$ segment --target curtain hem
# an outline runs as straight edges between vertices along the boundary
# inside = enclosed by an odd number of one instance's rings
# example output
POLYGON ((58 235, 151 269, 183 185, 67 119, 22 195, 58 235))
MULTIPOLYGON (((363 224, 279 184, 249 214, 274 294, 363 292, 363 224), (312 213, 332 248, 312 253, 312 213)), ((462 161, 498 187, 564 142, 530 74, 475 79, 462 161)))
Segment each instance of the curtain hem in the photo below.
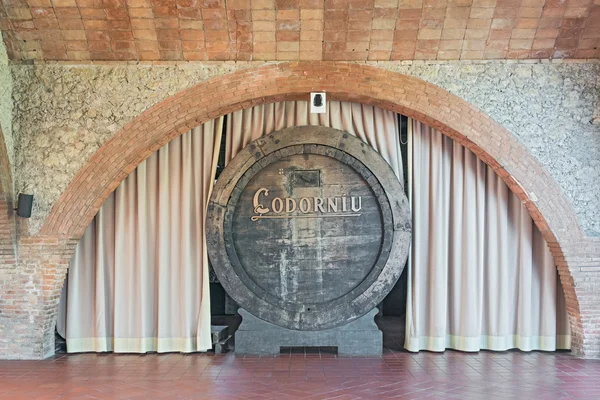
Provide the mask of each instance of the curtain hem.
POLYGON ((530 351, 539 350, 544 351, 567 350, 571 349, 571 335, 543 336, 522 336, 518 335, 496 336, 490 336, 484 335, 477 337, 469 337, 450 335, 445 337, 435 337, 427 336, 406 338, 404 347, 411 352, 417 352, 422 350, 438 352, 442 352, 447 349, 451 349, 468 352, 476 352, 481 350, 504 351, 512 349, 518 349, 522 351, 530 351))
POLYGON ((68 353, 97 352, 134 353, 159 352, 157 353, 174 352, 188 353, 195 352, 204 352, 212 348, 212 343, 208 348, 206 343, 202 343, 204 340, 195 337, 181 338, 158 338, 154 337, 142 338, 122 338, 100 337, 94 337, 90 338, 66 339, 68 353))

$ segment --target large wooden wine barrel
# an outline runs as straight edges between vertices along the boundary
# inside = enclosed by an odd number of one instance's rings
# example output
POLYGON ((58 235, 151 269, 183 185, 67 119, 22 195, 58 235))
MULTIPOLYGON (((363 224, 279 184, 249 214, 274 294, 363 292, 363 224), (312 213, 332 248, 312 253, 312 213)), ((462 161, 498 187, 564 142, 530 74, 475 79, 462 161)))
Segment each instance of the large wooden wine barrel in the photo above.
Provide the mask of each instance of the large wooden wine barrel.
POLYGON ((374 149, 348 133, 324 127, 296 127, 277 132, 252 142, 227 165, 216 183, 208 206, 207 229, 207 242, 210 261, 223 287, 237 303, 258 318, 288 329, 301 330, 322 330, 342 325, 365 314, 381 302, 400 276, 407 258, 411 230, 408 203, 401 184, 390 167, 374 149))

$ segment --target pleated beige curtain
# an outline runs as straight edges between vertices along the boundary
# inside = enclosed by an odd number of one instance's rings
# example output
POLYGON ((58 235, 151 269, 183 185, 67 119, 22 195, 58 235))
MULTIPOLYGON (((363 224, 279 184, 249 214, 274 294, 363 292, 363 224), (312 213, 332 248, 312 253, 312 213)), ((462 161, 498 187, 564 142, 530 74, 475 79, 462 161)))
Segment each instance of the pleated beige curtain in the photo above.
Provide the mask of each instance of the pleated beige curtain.
POLYGON ((136 168, 109 197, 86 231, 76 250, 63 293, 57 326, 59 333, 66 338, 68 352, 106 351, 140 353, 153 351, 162 352, 186 352, 203 351, 212 347, 210 335, 210 304, 207 256, 205 238, 205 211, 214 180, 223 123, 222 117, 193 129, 164 146, 136 168))
POLYGON ((494 171, 463 146, 433 129, 416 121, 409 120, 409 184, 413 221, 413 239, 409 265, 405 347, 411 351, 427 350, 442 351, 448 348, 466 351, 520 349, 524 351, 570 349, 570 332, 562 288, 553 259, 545 242, 523 205, 494 171))
MULTIPOLYGON (((442 351, 447 348, 469 351, 482 349, 503 350, 511 348, 551 350, 571 347, 563 294, 553 261, 545 242, 523 206, 496 174, 468 150, 427 126, 409 120, 409 175, 413 221, 413 243, 410 255, 405 347, 412 351, 425 350, 442 351)), ((62 298, 57 327, 66 340, 69 352, 100 351, 131 352, 201 351, 210 348, 210 312, 207 257, 204 238, 205 210, 214 179, 223 121, 220 117, 189 132, 165 146, 138 167, 106 201, 78 245, 62 298)), ((290 101, 259 106, 228 114, 226 134, 226 163, 255 138, 287 127, 307 125, 329 126, 355 135, 379 151, 402 181, 402 162, 397 114, 374 107, 353 103, 329 101, 326 114, 310 114, 308 101, 290 101)))
POLYGON ((345 131, 356 136, 373 147, 389 164, 403 183, 402 160, 400 146, 400 139, 397 114, 377 107, 357 103, 334 101, 327 102, 327 112, 323 114, 310 114, 309 101, 287 101, 262 105, 232 113, 227 116, 226 139, 226 161, 230 160, 241 150, 252 141, 260 137, 281 129, 297 126, 324 126, 345 131))

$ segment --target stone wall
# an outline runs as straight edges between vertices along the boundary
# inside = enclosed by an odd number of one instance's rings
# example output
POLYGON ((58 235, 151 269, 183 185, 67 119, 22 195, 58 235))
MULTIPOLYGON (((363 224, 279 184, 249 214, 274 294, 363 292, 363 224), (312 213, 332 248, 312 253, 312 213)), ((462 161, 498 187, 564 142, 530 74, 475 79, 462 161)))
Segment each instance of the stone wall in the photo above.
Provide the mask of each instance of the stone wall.
MULTIPOLYGON (((126 123, 146 109, 181 90, 213 77, 259 64, 250 62, 227 63, 95 64, 73 65, 46 63, 30 65, 12 65, 15 109, 13 118, 16 159, 16 191, 35 192, 34 214, 29 225, 31 234, 38 232, 51 207, 77 172, 97 149, 126 123)), ((583 62, 513 62, 509 61, 483 62, 413 62, 374 62, 369 64, 420 78, 444 88, 479 108, 508 129, 535 155, 558 182, 576 210, 581 225, 589 236, 600 236, 600 125, 591 123, 600 103, 600 65, 597 61, 583 62)))
POLYGON ((0 130, 3 134, 9 161, 9 165, 14 166, 14 150, 12 128, 12 77, 8 59, 4 43, 0 39, 0 130))
POLYGON ((471 103, 509 130, 532 152, 557 181, 575 208, 581 225, 588 236, 600 236, 600 123, 592 123, 596 111, 600 106, 600 63, 520 63, 502 62, 465 64, 457 63, 442 63, 432 64, 414 63, 407 65, 387 62, 377 64, 389 70, 416 76, 441 87, 471 103))
POLYGON ((15 88, 14 94, 15 110, 14 127, 17 153, 15 182, 17 190, 35 194, 33 215, 29 223, 30 233, 37 233, 52 206, 77 172, 102 144, 112 137, 123 125, 151 106, 186 88, 215 76, 219 76, 252 65, 247 63, 205 63, 201 64, 165 65, 69 65, 51 64, 29 65, 12 65, 15 88))

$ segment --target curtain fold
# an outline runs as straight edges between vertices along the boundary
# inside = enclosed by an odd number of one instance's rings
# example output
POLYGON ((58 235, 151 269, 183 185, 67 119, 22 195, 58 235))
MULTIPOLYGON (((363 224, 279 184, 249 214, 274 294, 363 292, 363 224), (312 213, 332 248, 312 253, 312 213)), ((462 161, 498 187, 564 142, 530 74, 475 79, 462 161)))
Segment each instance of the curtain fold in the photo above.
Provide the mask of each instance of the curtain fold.
POLYGON ((409 120, 409 151, 412 168, 409 181, 413 226, 413 236, 409 267, 405 346, 410 351, 428 350, 442 351, 448 348, 466 351, 520 349, 524 351, 570 349, 570 332, 562 288, 553 259, 545 242, 524 206, 495 172, 469 150, 437 131, 416 121, 409 120))
POLYGON ((287 101, 256 106, 251 108, 232 113, 227 116, 226 137, 226 162, 232 159, 240 151, 252 141, 281 129, 297 126, 323 126, 345 131, 359 138, 373 147, 390 165, 403 185, 402 157, 400 147, 400 138, 397 114, 377 107, 355 103, 335 101, 327 101, 327 112, 322 114, 311 114, 309 101, 287 101))
MULTIPOLYGON (((413 220, 413 240, 409 257, 405 347, 410 351, 456 349, 466 351, 520 349, 524 350, 570 348, 570 333, 563 293, 553 260, 545 242, 523 205, 498 176, 469 150, 425 125, 409 120, 409 189, 413 220)), ((214 179, 224 118, 219 118, 192 130, 171 142, 152 155, 127 177, 105 203, 86 231, 76 250, 63 292, 57 325, 58 331, 66 338, 69 352, 99 351, 138 352, 202 351, 211 347, 208 266, 205 238, 205 211, 214 179)), ((398 114, 375 107, 353 103, 329 101, 326 114, 310 114, 307 100, 262 105, 228 114, 226 130, 226 163, 253 140, 283 128, 307 125, 319 125, 347 131, 374 147, 389 164, 402 182, 403 177, 398 114)))
POLYGON ((68 352, 105 351, 142 353, 151 351, 164 352, 184 352, 203 351, 212 347, 210 332, 210 303, 208 275, 208 262, 205 239, 205 212, 213 185, 224 118, 218 118, 194 129, 171 141, 139 165, 117 188, 108 198, 84 234, 76 250, 63 291, 57 326, 59 333, 66 337, 68 352))

